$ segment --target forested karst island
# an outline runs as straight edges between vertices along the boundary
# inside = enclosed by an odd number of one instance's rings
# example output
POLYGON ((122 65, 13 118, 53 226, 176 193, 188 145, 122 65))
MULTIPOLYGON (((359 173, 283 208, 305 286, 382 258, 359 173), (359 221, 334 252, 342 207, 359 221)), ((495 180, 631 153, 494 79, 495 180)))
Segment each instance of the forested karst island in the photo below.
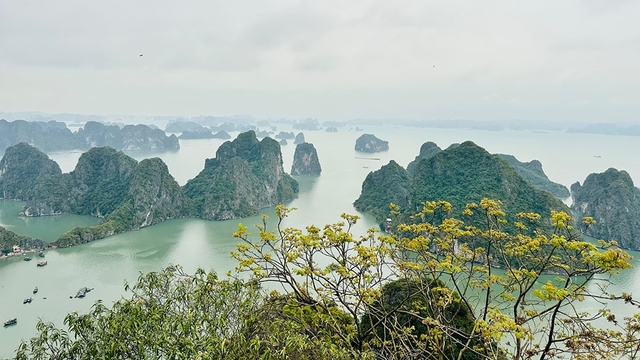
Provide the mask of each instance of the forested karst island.
POLYGON ((364 134, 356 139, 355 146, 355 150, 360 152, 371 153, 386 151, 389 149, 389 145, 388 141, 379 139, 375 135, 371 134, 364 134))
POLYGON ((578 181, 571 186, 571 194, 573 201, 572 208, 578 218, 589 216, 595 220, 595 224, 586 229, 586 234, 598 239, 608 239, 617 241, 622 248, 636 250, 640 250, 640 190, 635 186, 629 174, 625 171, 610 168, 602 173, 591 173, 584 181, 582 186, 578 181))
POLYGON ((94 121, 87 122, 84 127, 75 132, 71 132, 63 122, 52 121, 46 122, 29 122, 22 120, 11 121, 0 120, 0 153, 4 152, 8 147, 23 142, 30 144, 45 152, 75 150, 86 150, 92 147, 109 146, 119 150, 165 149, 172 150, 179 149, 179 141, 175 135, 167 136, 164 131, 145 125, 127 125, 121 128, 116 125, 107 125, 94 121))
POLYGON ((236 139, 231 142, 227 141, 218 148, 215 158, 206 160, 204 170, 193 179, 188 181, 183 188, 186 195, 194 201, 195 210, 199 217, 210 220, 222 220, 257 215, 260 209, 293 200, 298 195, 298 183, 288 174, 284 170, 281 150, 277 141, 268 137, 258 141, 254 130, 239 134, 236 139))
POLYGON ((45 154, 33 147, 24 143, 8 148, 0 163, 0 193, 3 198, 27 201, 23 212, 27 217, 70 213, 95 216, 104 220, 101 224, 87 228, 76 228, 61 236, 54 244, 58 246, 67 246, 103 238, 118 233, 151 225, 165 220, 183 217, 197 217, 209 220, 222 220, 257 215, 260 209, 289 201, 295 198, 298 192, 297 182, 284 172, 280 147, 275 140, 268 138, 258 141, 253 130, 239 135, 234 141, 227 141, 218 148, 215 158, 207 159, 203 171, 183 187, 179 186, 169 172, 165 163, 159 158, 145 159, 139 162, 120 151, 107 147, 95 147, 81 155, 74 170, 69 173, 62 173, 58 165, 45 154))
POLYGON ((501 199, 504 209, 511 213, 526 211, 532 211, 542 214, 549 214, 551 210, 566 211, 570 210, 563 203, 548 192, 535 187, 524 178, 502 157, 490 154, 485 150, 472 142, 468 141, 459 145, 451 146, 442 152, 434 143, 425 143, 416 159, 408 167, 414 172, 409 172, 393 161, 378 170, 369 174, 363 183, 361 195, 354 203, 355 209, 373 213, 380 223, 389 215, 389 202, 399 205, 408 216, 419 211, 424 201, 435 201, 443 199, 451 203, 455 215, 461 213, 467 203, 478 202, 483 198, 501 199))
POLYGON ((291 171, 291 175, 314 176, 320 176, 322 169, 319 160, 317 152, 313 144, 304 142, 297 145, 295 151, 291 171))

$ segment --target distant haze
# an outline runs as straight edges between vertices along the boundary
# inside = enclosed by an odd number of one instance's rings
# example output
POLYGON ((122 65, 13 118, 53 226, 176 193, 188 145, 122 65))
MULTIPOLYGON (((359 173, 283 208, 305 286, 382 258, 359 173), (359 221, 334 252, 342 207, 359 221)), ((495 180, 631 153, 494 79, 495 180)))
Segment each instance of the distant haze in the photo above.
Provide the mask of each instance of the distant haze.
POLYGON ((185 116, 247 114, 262 118, 317 118, 323 121, 359 118, 496 120, 505 119, 601 122, 640 122, 640 34, 638 1, 454 1, 243 1, 207 1, 127 0, 99 1, 0 0, 0 112, 41 111, 52 113, 115 114, 153 115, 172 114, 185 116))

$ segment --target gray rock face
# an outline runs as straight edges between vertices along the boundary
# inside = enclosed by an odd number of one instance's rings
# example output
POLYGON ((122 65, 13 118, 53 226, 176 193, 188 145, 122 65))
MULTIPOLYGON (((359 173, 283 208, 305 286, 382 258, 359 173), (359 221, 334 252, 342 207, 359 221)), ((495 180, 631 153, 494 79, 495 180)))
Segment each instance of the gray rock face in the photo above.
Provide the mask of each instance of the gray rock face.
POLYGON ((312 143, 303 143, 297 145, 295 150, 293 162, 291 170, 291 175, 302 176, 319 176, 322 171, 316 150, 312 143))
POLYGON ((281 139, 279 142, 280 145, 287 145, 288 143, 286 139, 281 139))
POLYGON ((355 150, 360 152, 373 153, 377 152, 388 151, 389 148, 388 141, 382 140, 371 134, 362 134, 356 141, 355 146, 355 150))
POLYGON ((571 194, 573 202, 572 208, 578 221, 587 215, 595 219, 595 224, 586 229, 585 233, 598 239, 615 240, 621 248, 633 250, 640 250, 640 190, 634 186, 632 179, 626 171, 621 171, 611 168, 603 173, 597 174, 590 174, 585 180, 582 186, 577 182, 571 186, 571 194))
POLYGON ((295 145, 301 144, 305 142, 306 142, 305 139, 304 134, 301 132, 299 132, 296 136, 294 142, 295 145))
POLYGON ((298 183, 284 171, 280 146, 276 140, 267 137, 258 142, 254 131, 240 133, 234 141, 227 141, 218 148, 215 158, 207 159, 205 163, 205 168, 193 179, 189 180, 183 189, 186 195, 193 200, 197 216, 209 220, 224 220, 257 215, 262 208, 288 202, 298 196, 298 183))

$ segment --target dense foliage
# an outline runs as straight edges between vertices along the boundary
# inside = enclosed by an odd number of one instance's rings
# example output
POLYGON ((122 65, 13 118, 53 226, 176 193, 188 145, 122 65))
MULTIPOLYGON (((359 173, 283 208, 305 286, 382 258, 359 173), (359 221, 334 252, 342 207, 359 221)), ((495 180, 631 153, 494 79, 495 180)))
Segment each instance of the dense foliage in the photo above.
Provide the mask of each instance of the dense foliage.
POLYGON ((573 184, 571 188, 574 201, 572 208, 579 216, 590 216, 596 220, 596 224, 586 229, 586 234, 599 239, 615 239, 622 248, 636 250, 640 250, 640 190, 634 186, 632 179, 626 171, 621 171, 611 168, 602 173, 589 175, 585 180, 582 186, 578 183, 573 184))
POLYGON ((513 155, 499 154, 497 155, 506 160, 516 171, 520 175, 538 189, 545 190, 549 192, 558 198, 565 199, 570 196, 569 190, 563 185, 550 181, 542 169, 542 165, 537 159, 526 163, 518 161, 513 155))
POLYGON ((410 176, 414 175, 416 167, 419 161, 423 159, 428 159, 432 157, 436 154, 443 150, 433 142, 429 141, 422 144, 419 153, 412 162, 408 163, 407 170, 410 176))
POLYGON ((36 148, 24 143, 10 147, 0 163, 0 196, 28 201, 23 211, 26 216, 35 216, 70 213, 96 216, 104 219, 104 223, 90 227, 73 229, 61 236, 54 245, 67 246, 99 239, 122 232, 154 224, 165 220, 188 216, 219 220, 256 215, 260 209, 280 203, 289 202, 298 195, 298 183, 284 172, 280 147, 273 139, 268 138, 258 141, 252 131, 240 135, 232 142, 226 142, 219 147, 216 159, 208 159, 202 172, 182 189, 169 173, 166 164, 159 158, 146 159, 140 162, 110 147, 96 147, 82 154, 73 172, 63 175, 57 164, 36 148))
POLYGON ((8 253, 12 252, 14 245, 18 245, 22 249, 44 249, 50 246, 48 243, 38 239, 34 239, 26 236, 19 235, 0 226, 0 255, 8 254, 8 253))
MULTIPOLYGON (((359 217, 343 214, 343 221, 320 228, 311 225, 304 230, 282 227, 291 209, 278 205, 276 226, 273 232, 265 215, 256 240, 241 223, 234 236, 241 240, 234 255, 240 274, 247 272, 248 277, 223 279, 201 270, 188 276, 178 266, 141 276, 136 285, 125 288, 133 294, 109 308, 98 302, 88 314, 71 313, 65 320, 67 331, 41 321, 38 335, 18 347, 16 359, 178 359, 495 359, 562 358, 591 359, 638 358, 640 315, 623 319, 615 317, 615 304, 639 305, 629 295, 607 293, 606 280, 629 266, 629 255, 604 240, 597 245, 579 240, 566 212, 552 212, 546 220, 554 225, 550 233, 545 231, 540 214, 518 213, 513 232, 505 232, 503 226, 509 222, 498 201, 485 199, 465 206, 464 217, 485 219, 483 226, 474 226, 452 216, 448 202, 426 202, 415 218, 423 219, 419 223, 399 225, 392 235, 382 236, 373 230, 358 238, 349 231, 359 217), (580 302, 598 300, 603 309, 589 314, 580 309, 580 302), (501 270, 490 266, 495 256, 511 258, 501 270), (602 320, 609 320, 607 328, 598 327, 602 320), (260 284, 276 284, 263 289, 260 284), (594 281, 600 286, 586 286, 594 281)), ((593 220, 585 217, 584 224, 593 225, 593 220)))
POLYGON ((471 142, 467 141, 456 147, 439 153, 429 159, 421 160, 418 164, 412 181, 410 197, 410 203, 413 208, 409 209, 410 215, 420 208, 423 202, 445 199, 451 203, 454 212, 461 213, 467 203, 478 202, 484 198, 500 199, 506 212, 511 215, 509 220, 514 221, 516 213, 530 211, 541 214, 549 214, 551 210, 563 211, 568 212, 567 206, 547 192, 537 189, 524 179, 504 160, 498 156, 490 154, 484 149, 471 142))
POLYGON ((0 163, 0 197, 21 200, 30 200, 42 195, 40 191, 42 186, 52 177, 60 177, 62 173, 60 168, 56 162, 50 159, 47 155, 26 143, 20 143, 7 149, 0 163))
POLYGON ((409 177, 407 171, 394 161, 392 160, 386 165, 382 166, 379 170, 369 173, 362 184, 362 189, 360 197, 354 202, 354 206, 358 211, 372 213, 378 222, 383 222, 389 215, 389 204, 393 203, 405 208, 408 206, 410 187, 411 182, 409 177))
POLYGON ((235 140, 225 142, 218 148, 215 158, 206 160, 204 169, 193 179, 189 180, 183 189, 186 195, 193 200, 197 216, 211 220, 223 220, 233 218, 253 216, 258 214, 259 209, 293 200, 298 195, 298 183, 290 176, 284 172, 281 151, 278 142, 270 138, 265 138, 259 142, 253 130, 239 134, 235 140))

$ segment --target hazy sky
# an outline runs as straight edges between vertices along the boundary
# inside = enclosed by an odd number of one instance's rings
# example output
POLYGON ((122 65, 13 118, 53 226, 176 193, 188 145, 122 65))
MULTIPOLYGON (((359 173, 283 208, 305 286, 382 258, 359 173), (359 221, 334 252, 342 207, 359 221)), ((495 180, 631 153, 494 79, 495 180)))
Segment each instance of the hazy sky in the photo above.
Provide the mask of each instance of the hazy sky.
POLYGON ((0 0, 0 111, 35 111, 95 114, 186 115, 218 115, 251 114, 257 117, 316 118, 322 121, 361 118, 444 119, 530 119, 600 121, 607 122, 640 121, 640 1, 557 1, 353 1, 257 1, 77 0, 0 0))

